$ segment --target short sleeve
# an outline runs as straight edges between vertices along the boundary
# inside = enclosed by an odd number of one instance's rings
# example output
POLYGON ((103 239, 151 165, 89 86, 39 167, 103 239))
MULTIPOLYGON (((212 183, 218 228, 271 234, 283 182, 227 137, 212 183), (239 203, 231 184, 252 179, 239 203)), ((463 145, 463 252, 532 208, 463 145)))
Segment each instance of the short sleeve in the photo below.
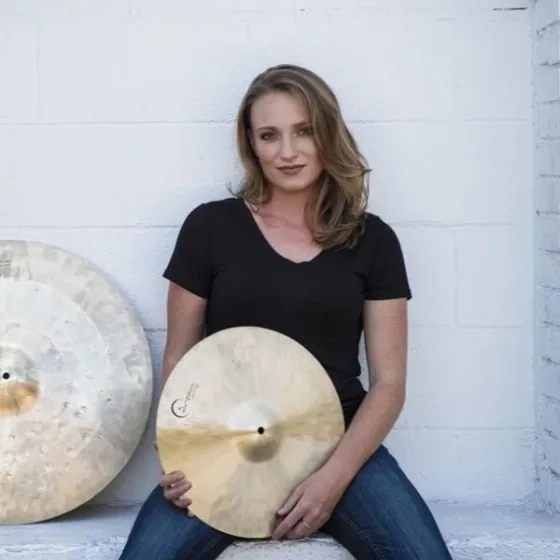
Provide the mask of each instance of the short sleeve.
POLYGON ((203 298, 208 298, 212 277, 211 227, 208 212, 208 204, 201 204, 193 209, 187 216, 180 229, 169 262, 163 273, 164 278, 203 298))
POLYGON ((372 259, 365 285, 365 299, 370 300, 378 300, 404 298, 410 300, 412 296, 402 249, 400 242, 394 230, 385 222, 376 217, 372 237, 372 259))

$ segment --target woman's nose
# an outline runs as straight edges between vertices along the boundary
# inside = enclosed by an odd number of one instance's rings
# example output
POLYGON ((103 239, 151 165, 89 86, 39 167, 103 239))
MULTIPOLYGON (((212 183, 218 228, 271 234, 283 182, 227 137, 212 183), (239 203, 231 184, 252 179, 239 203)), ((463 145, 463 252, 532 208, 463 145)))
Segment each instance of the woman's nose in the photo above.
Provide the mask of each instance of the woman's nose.
POLYGON ((280 154, 282 158, 287 159, 291 159, 296 155, 296 151, 294 143, 294 139, 290 137, 282 139, 281 145, 280 154))

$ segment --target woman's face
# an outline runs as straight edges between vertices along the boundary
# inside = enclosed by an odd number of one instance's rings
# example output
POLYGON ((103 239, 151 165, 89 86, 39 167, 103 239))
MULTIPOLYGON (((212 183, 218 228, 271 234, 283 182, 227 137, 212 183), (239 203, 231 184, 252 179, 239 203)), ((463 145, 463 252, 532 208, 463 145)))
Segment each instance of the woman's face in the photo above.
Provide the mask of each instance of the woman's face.
POLYGON ((314 186, 323 170, 318 151, 314 141, 308 114, 299 100, 289 94, 281 92, 273 92, 258 98, 253 104, 251 114, 251 143, 267 181, 275 188, 292 192, 301 191, 314 186))

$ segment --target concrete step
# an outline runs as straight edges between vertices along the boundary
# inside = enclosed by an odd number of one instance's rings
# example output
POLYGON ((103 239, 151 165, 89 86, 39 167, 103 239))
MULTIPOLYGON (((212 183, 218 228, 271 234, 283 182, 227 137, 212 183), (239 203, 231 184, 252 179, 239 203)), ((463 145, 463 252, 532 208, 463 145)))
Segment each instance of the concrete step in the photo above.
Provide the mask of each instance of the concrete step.
MULTIPOLYGON (((440 504, 430 504, 433 511, 451 548, 455 560, 560 560, 560 517, 554 517, 518 508, 440 504)), ((83 508, 55 520, 28 526, 0 526, 0 560, 117 560, 139 506, 128 507, 109 507, 83 508)), ((244 543, 236 543, 221 555, 220 560, 352 560, 351 556, 329 537, 320 534, 305 541, 244 543)))

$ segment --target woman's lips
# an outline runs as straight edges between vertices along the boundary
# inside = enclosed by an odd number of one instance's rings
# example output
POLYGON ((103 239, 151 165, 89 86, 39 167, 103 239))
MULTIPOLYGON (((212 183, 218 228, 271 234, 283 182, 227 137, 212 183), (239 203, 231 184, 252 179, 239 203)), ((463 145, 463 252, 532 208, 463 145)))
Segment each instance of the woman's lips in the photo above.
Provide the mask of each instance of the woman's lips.
POLYGON ((294 165, 292 166, 283 166, 278 168, 282 173, 289 176, 293 176, 298 174, 305 166, 306 165, 294 165))

